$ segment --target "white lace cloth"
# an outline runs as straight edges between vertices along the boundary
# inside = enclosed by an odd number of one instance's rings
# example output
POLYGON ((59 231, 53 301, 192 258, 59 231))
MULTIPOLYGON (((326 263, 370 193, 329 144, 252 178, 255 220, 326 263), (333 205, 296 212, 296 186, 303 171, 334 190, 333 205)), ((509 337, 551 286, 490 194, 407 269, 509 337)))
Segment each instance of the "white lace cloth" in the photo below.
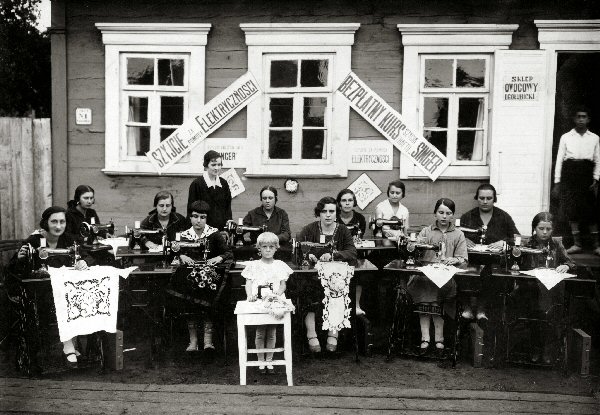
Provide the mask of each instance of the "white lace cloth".
POLYGON ((253 302, 247 301, 238 301, 234 314, 261 314, 268 313, 279 319, 283 318, 284 314, 287 312, 294 312, 295 308, 290 300, 282 296, 270 295, 266 297, 253 302))
POLYGON ((319 276, 322 287, 323 286, 325 296, 323 300, 324 305, 322 330, 329 330, 338 331, 344 328, 351 328, 350 317, 351 310, 350 306, 349 289, 350 281, 354 274, 354 267, 344 262, 337 261, 331 262, 324 262, 318 261, 315 266, 319 276))
POLYGON ((435 263, 424 266, 416 268, 421 271, 426 276, 437 286, 440 288, 444 286, 456 273, 463 271, 463 270, 454 266, 450 265, 446 265, 439 263, 435 263))
POLYGON ((108 266, 93 266, 85 270, 77 270, 65 267, 57 268, 49 267, 49 269, 59 331, 60 341, 66 341, 76 336, 89 334, 99 331, 116 332, 116 323, 118 309, 119 287, 119 277, 127 278, 136 267, 130 267, 126 269, 120 269, 108 266))
POLYGON ((563 280, 567 278, 572 278, 576 276, 572 274, 566 273, 560 273, 553 269, 545 268, 538 268, 528 271, 520 271, 524 274, 532 276, 536 278, 549 290, 563 280))

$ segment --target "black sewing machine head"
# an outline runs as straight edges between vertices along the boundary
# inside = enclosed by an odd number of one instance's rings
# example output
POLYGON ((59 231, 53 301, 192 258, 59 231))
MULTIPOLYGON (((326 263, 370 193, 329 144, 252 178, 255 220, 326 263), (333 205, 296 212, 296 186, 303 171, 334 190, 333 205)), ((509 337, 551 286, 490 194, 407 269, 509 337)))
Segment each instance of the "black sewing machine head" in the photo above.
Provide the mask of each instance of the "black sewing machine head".
POLYGON ((511 256, 517 264, 522 264, 526 262, 534 268, 544 267, 545 268, 553 268, 557 267, 555 251, 552 248, 549 240, 546 245, 540 248, 522 247, 513 247, 510 252, 511 256), (529 257, 530 261, 524 261, 522 257, 529 257))
POLYGON ((373 235, 376 237, 384 237, 383 230, 384 226, 389 226, 390 229, 397 230, 404 230, 405 228, 404 220, 394 216, 390 219, 386 219, 380 218, 370 219, 369 223, 369 227, 373 230, 373 235))
MULTIPOLYGON (((92 217, 92 223, 83 222, 80 227, 80 234, 84 239, 84 245, 93 245, 95 246, 100 245, 97 240, 97 237, 101 234, 114 234, 115 228, 114 224, 111 220, 108 224, 95 224, 92 217)), ((110 247, 107 248, 110 249, 110 247)))
POLYGON ((224 229, 227 234, 227 241, 229 245, 233 247, 235 246, 250 245, 256 243, 257 236, 259 235, 267 230, 267 225, 259 226, 251 226, 243 225, 241 218, 237 224, 232 220, 228 220, 225 225, 224 229), (250 241, 245 241, 243 236, 247 233, 251 234, 250 235, 250 241))
POLYGON ((198 258, 200 253, 201 261, 206 262, 210 251, 210 246, 208 239, 203 238, 196 241, 172 241, 165 244, 170 246, 170 249, 173 255, 178 256, 184 253, 193 253, 194 258, 198 258))
POLYGON ((46 247, 42 247, 38 248, 38 254, 42 268, 47 269, 47 260, 52 257, 63 256, 67 256, 71 258, 71 265, 75 266, 77 262, 81 259, 79 244, 75 243, 73 245, 67 248, 57 248, 55 249, 46 247))
POLYGON ((138 249, 143 252, 148 250, 148 249, 143 241, 143 236, 148 235, 158 235, 162 237, 164 235, 164 231, 161 229, 147 230, 149 229, 141 229, 139 226, 139 222, 136 222, 136 226, 132 229, 128 229, 127 225, 125 228, 125 232, 128 238, 128 244, 130 249, 138 249))
POLYGON ((436 252, 436 257, 441 258, 445 252, 445 247, 443 242, 436 244, 432 244, 420 243, 412 239, 402 238, 399 242, 398 246, 400 253, 400 259, 404 259, 406 268, 414 268, 420 263, 419 259, 423 252, 429 250, 436 252))
POLYGON ((482 245, 486 245, 487 241, 486 239, 487 225, 483 225, 480 227, 476 229, 460 226, 460 222, 456 227, 462 231, 464 233, 473 234, 477 235, 478 240, 478 244, 482 245))

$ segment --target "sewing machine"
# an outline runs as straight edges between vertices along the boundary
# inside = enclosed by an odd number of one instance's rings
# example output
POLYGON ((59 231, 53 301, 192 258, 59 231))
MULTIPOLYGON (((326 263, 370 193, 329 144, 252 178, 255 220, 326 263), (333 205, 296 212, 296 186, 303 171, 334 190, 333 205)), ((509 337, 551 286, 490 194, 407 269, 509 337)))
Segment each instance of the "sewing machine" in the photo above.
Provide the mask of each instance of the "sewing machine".
POLYGON ((510 255, 513 260, 513 264, 511 268, 511 273, 518 274, 520 270, 519 265, 522 261, 522 256, 523 254, 537 257, 535 262, 538 264, 543 262, 543 268, 556 268, 555 259, 555 253, 550 246, 550 242, 548 242, 546 247, 541 248, 519 247, 515 247, 510 251, 510 255))
POLYGON ((405 267, 410 269, 415 268, 420 265, 420 261, 416 259, 422 255, 423 251, 430 250, 434 251, 436 253, 436 257, 440 260, 445 257, 445 250, 444 241, 437 244, 431 244, 421 243, 416 241, 416 236, 413 232, 410 237, 410 239, 406 238, 402 238, 399 241, 398 248, 400 252, 401 259, 406 258, 404 261, 405 267))
POLYGON ((296 239, 292 239, 292 256, 294 259, 295 264, 303 269, 308 269, 311 265, 309 259, 309 254, 312 254, 319 258, 325 253, 331 253, 331 259, 332 261, 335 250, 332 242, 324 243, 319 243, 304 241, 297 241, 296 239))
POLYGON ((369 223, 368 225, 373 231, 374 237, 384 237, 383 228, 384 226, 388 226, 392 229, 404 231, 405 226, 404 225, 404 220, 394 217, 390 219, 377 218, 373 219, 369 219, 369 223))
POLYGON ((129 230, 127 226, 125 228, 125 233, 128 238, 129 248, 133 250, 138 249, 142 252, 148 251, 148 249, 142 241, 142 237, 145 235, 159 235, 162 237, 164 233, 162 229, 151 230, 145 229, 140 229, 140 222, 136 221, 133 229, 129 230))
POLYGON ((228 220, 225 225, 224 229, 228 235, 227 240, 228 244, 232 247, 237 246, 242 246, 246 243, 248 243, 244 240, 244 236, 246 233, 250 233, 251 243, 256 241, 257 236, 267 230, 267 225, 259 226, 251 226, 243 225, 242 218, 239 218, 237 225, 233 220, 228 220))
POLYGON ((47 248, 45 238, 41 238, 41 246, 37 249, 29 244, 26 245, 27 249, 26 254, 28 266, 31 271, 35 271, 35 256, 37 255, 40 260, 40 269, 47 270, 47 262, 48 258, 59 256, 67 256, 73 259, 71 263, 73 267, 81 258, 79 245, 75 243, 71 246, 67 248, 47 248))
POLYGON ((475 229, 466 227, 460 225, 460 221, 458 218, 456 221, 456 228, 461 230, 464 233, 476 234, 478 236, 479 240, 478 245, 482 246, 486 245, 486 239, 487 225, 483 225, 479 228, 475 229))
POLYGON ((114 224, 111 220, 108 224, 96 224, 94 218, 91 218, 91 223, 83 222, 80 227, 80 234, 84 239, 83 247, 87 249, 102 250, 109 250, 112 248, 109 246, 100 244, 97 239, 100 233, 114 234, 115 228, 114 224))
MULTIPOLYGON (((170 252, 177 257, 178 257, 184 252, 192 250, 199 251, 197 250, 202 250, 202 259, 198 262, 206 263, 210 249, 208 240, 204 238, 197 241, 183 241, 179 240, 179 233, 176 233, 176 240, 171 242, 166 242, 165 245, 169 245, 170 252)), ((164 249, 165 249, 163 244, 163 252, 165 252, 164 249)))
POLYGON ((360 224, 355 224, 351 225, 345 225, 351 233, 353 237, 353 241, 356 243, 360 243, 362 235, 359 225, 360 224))

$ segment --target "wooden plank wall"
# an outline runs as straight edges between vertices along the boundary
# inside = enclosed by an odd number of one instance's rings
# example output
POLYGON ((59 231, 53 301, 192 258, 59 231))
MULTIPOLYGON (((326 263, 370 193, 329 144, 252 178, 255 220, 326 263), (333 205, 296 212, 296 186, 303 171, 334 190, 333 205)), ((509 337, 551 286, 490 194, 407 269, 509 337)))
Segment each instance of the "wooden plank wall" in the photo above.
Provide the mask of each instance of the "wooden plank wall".
POLYGON ((14 118, 0 118, 0 240, 20 239, 25 237, 37 227, 41 213, 46 208, 51 205, 52 197, 52 169, 50 119, 14 118))

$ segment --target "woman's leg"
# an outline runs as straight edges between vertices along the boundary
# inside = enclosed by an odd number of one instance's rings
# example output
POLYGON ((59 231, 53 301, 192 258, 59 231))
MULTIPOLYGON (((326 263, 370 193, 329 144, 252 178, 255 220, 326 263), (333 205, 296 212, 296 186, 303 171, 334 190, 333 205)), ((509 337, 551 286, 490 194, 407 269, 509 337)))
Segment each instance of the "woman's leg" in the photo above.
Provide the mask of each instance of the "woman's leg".
POLYGON ((198 345, 197 330, 196 323, 193 321, 187 321, 187 325, 189 334, 189 344, 186 350, 187 351, 197 351, 198 349, 198 345))
MULTIPOLYGON (((256 326, 255 345, 256 349, 264 349, 265 347, 265 332, 267 328, 267 326, 262 325, 264 326, 256 326)), ((263 353, 257 353, 257 357, 258 361, 262 361, 263 363, 265 360, 265 354, 263 353)), ((264 365, 259 368, 264 368, 264 365)))
MULTIPOLYGON (((267 326, 266 327, 266 348, 271 349, 275 348, 276 342, 276 325, 269 325, 267 326)), ((273 360, 273 352, 267 352, 266 355, 266 359, 267 363, 272 362, 273 360)))
POLYGON ((75 337, 73 338, 63 342, 63 352, 66 357, 67 361, 71 363, 77 363, 77 359, 76 350, 74 344, 75 337))
POLYGON ((421 342, 420 349, 427 349, 429 345, 430 339, 430 314, 419 313, 419 320, 421 332, 421 342))
POLYGON ((361 307, 361 301, 363 285, 357 284, 356 287, 356 294, 355 298, 356 310, 356 314, 357 316, 361 315, 365 315, 364 311, 361 307))
POLYGON ((309 348, 311 352, 320 352, 321 348, 319 344, 315 327, 315 312, 308 312, 305 317, 306 334, 308 339, 309 348))
POLYGON ((214 329, 213 322, 207 317, 206 319, 205 317, 204 328, 204 349, 214 349, 213 341, 213 337, 214 329))
POLYGON ((338 334, 339 332, 331 330, 329 330, 328 333, 326 349, 330 352, 334 352, 337 350, 338 338, 338 334))
POLYGON ((443 317, 440 315, 432 315, 432 318, 434 323, 434 327, 436 347, 438 349, 443 349, 444 347, 444 333, 443 335, 444 322, 443 317))

